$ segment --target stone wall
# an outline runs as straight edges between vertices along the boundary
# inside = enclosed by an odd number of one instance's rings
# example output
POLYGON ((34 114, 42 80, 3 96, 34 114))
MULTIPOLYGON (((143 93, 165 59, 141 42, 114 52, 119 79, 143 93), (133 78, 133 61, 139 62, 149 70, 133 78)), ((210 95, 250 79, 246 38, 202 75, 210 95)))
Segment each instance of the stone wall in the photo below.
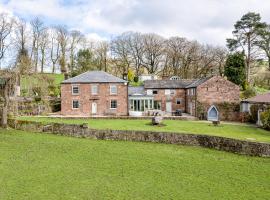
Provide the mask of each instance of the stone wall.
POLYGON ((191 134, 171 133, 161 132, 139 131, 100 130, 96 130, 88 128, 87 125, 73 125, 54 123, 49 124, 45 125, 39 122, 33 122, 18 120, 9 120, 9 125, 13 128, 20 130, 35 132, 39 132, 50 133, 68 136, 87 138, 106 140, 122 140, 126 141, 149 142, 159 143, 176 144, 198 146, 236 153, 248 155, 253 156, 257 156, 270 157, 270 143, 264 143, 245 141, 221 137, 214 136, 200 135, 191 134))

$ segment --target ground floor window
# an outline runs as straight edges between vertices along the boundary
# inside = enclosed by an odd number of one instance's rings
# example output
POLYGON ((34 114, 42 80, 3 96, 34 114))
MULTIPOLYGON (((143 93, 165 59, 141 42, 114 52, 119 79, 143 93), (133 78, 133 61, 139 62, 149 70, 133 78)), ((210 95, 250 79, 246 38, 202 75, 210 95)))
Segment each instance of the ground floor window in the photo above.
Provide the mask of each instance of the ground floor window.
POLYGON ((117 107, 117 100, 111 100, 110 108, 112 109, 116 109, 117 107))
POLYGON ((74 109, 78 109, 79 107, 79 101, 77 100, 73 100, 72 103, 72 108, 74 109))
POLYGON ((161 110, 161 101, 154 101, 154 109, 157 110, 161 110))
POLYGON ((129 101, 129 110, 132 111, 138 111, 142 112, 144 111, 153 109, 153 99, 132 99, 130 100, 129 101))

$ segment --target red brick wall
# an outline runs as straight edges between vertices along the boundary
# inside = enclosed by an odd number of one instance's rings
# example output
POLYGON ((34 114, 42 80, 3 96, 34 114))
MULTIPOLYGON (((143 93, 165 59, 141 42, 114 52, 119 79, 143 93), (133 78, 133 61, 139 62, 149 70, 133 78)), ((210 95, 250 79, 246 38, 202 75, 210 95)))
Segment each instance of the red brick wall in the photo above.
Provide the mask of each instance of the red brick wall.
POLYGON ((197 101, 201 102, 202 103, 206 103, 210 104, 226 102, 236 103, 240 102, 240 87, 231 82, 219 76, 215 76, 197 87, 197 101))
POLYGON ((90 116, 92 112, 92 102, 97 102, 97 115, 128 115, 128 111, 127 107, 128 103, 128 97, 127 93, 128 87, 123 83, 111 83, 113 84, 105 83, 99 84, 61 84, 61 114, 66 115, 75 115, 90 116), (80 100, 80 109, 72 109, 72 100, 80 100), (72 95, 72 85, 79 85, 79 95, 72 95), (110 85, 117 85, 117 95, 110 95, 110 85), (91 89, 91 85, 98 85, 98 95, 92 95, 91 89), (117 100, 117 109, 110 109, 110 100, 117 100))
MULTIPOLYGON (((185 111, 185 89, 175 89, 175 94, 173 95, 165 95, 165 89, 157 89, 158 90, 158 94, 154 95, 154 100, 157 101, 161 101, 161 109, 162 111, 166 111, 166 102, 168 101, 172 103, 172 111, 174 111, 178 109, 182 109, 180 110, 185 111), (182 100, 181 101, 181 104, 177 104, 176 101, 178 99, 182 100)), ((157 90, 156 89, 152 89, 155 90, 157 90)))
MULTIPOLYGON (((207 112, 209 108, 213 105, 217 106, 219 110, 221 120, 228 120, 237 121, 238 115, 238 113, 233 111, 236 104, 240 103, 240 87, 231 82, 219 76, 215 76, 204 83, 197 87, 197 104, 199 104, 203 105, 203 108, 205 112, 205 116, 207 116, 207 112), (225 110, 220 105, 224 104, 222 103, 229 103, 234 105, 229 106, 230 108, 229 107, 225 113, 225 110)), ((197 115, 198 117, 198 112, 197 115)))

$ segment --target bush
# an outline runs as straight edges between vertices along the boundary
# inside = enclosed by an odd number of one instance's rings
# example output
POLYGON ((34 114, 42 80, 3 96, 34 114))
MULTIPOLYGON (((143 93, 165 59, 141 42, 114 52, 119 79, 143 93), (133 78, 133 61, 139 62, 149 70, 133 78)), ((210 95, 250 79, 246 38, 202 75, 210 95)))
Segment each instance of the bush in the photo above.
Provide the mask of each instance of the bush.
POLYGON ((253 123, 256 123, 258 119, 258 114, 259 106, 257 105, 251 105, 250 110, 250 120, 249 121, 253 123))
POLYGON ((136 84, 139 80, 139 77, 135 76, 134 78, 134 82, 136 82, 136 84))
POLYGON ((264 128, 268 130, 270 130, 270 108, 268 108, 268 110, 264 112, 261 113, 261 121, 263 125, 263 129, 264 128))
POLYGON ((249 87, 244 91, 242 93, 242 98, 245 99, 250 98, 256 96, 256 90, 254 88, 250 87, 249 87))

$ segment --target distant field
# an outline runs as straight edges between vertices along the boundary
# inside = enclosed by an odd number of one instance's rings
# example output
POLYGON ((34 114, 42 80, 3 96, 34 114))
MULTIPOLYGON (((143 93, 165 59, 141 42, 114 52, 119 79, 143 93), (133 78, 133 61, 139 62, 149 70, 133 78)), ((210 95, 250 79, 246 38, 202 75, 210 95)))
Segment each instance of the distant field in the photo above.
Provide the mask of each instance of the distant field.
POLYGON ((20 131, 0 129, 0 200, 15 199, 40 199, 48 200, 63 199, 67 200, 86 199, 185 199, 207 200, 212 199, 235 199, 239 200, 254 199, 270 199, 270 159, 244 156, 218 151, 196 147, 181 146, 161 144, 112 141, 105 141, 73 138, 46 134, 37 134, 20 131))
POLYGON ((150 125, 150 120, 134 120, 112 119, 69 119, 57 118, 35 117, 20 117, 19 119, 32 121, 36 121, 46 123, 53 122, 73 124, 77 124, 88 123, 90 128, 99 129, 124 130, 134 130, 157 131, 172 132, 185 133, 189 133, 211 135, 220 136, 239 139, 244 140, 250 140, 266 142, 270 142, 270 132, 256 127, 252 125, 242 124, 225 124, 223 123, 219 126, 213 126, 211 123, 202 121, 190 121, 168 120, 164 120, 164 126, 160 127, 150 125))

